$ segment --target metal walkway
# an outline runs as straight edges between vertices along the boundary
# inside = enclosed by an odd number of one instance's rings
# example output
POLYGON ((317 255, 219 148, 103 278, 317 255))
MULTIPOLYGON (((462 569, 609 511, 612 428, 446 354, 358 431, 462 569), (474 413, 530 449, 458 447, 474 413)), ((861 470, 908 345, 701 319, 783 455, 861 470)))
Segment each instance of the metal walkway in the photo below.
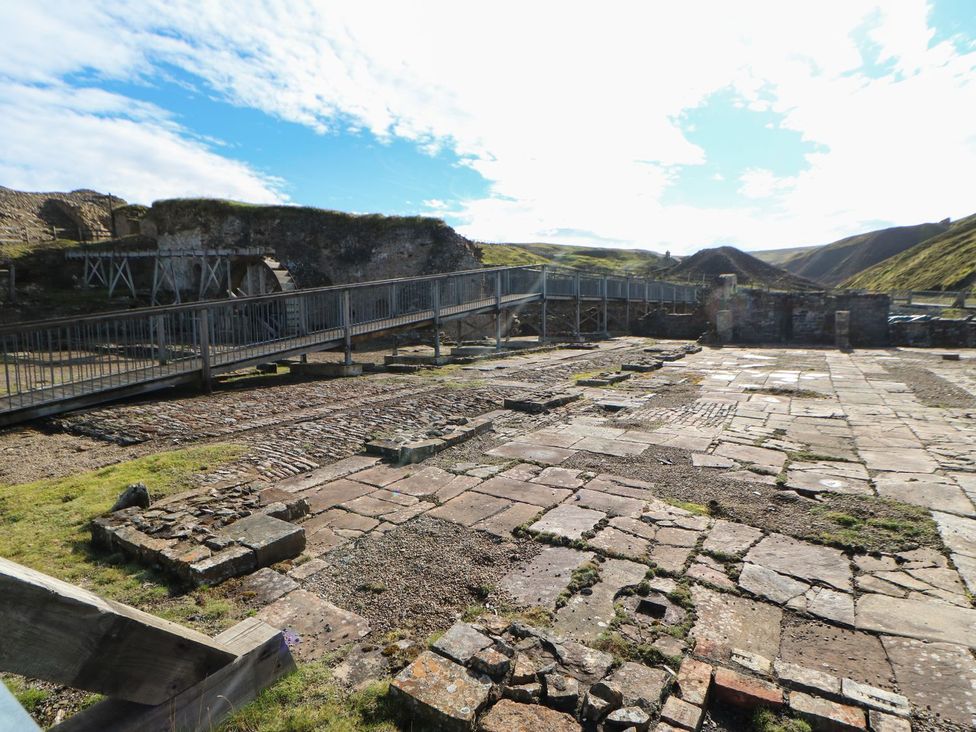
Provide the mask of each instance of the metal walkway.
POLYGON ((352 339, 432 325, 478 314, 496 314, 496 339, 501 337, 501 312, 533 303, 542 303, 544 331, 546 301, 568 300, 577 302, 577 333, 580 303, 593 301, 687 305, 698 301, 700 288, 644 279, 601 276, 570 270, 541 267, 506 267, 294 291, 260 296, 113 312, 89 316, 0 326, 0 427, 183 383, 199 382, 208 385, 213 374, 330 348, 344 347, 349 361, 352 339))

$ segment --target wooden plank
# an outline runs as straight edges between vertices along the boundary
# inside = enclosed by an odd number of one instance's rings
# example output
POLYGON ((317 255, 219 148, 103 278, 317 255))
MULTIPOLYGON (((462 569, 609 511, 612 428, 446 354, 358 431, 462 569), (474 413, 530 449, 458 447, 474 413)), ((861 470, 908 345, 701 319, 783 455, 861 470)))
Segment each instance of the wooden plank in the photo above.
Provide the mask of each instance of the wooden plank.
POLYGON ((158 704, 187 689, 234 660, 237 654, 222 643, 205 635, 116 602, 103 599, 92 593, 0 557, 0 628, 4 629, 0 648, 0 670, 37 678, 144 704, 158 704))
POLYGON ((8 730, 20 732, 40 732, 40 728, 23 708, 1 680, 0 682, 0 730, 8 730))
POLYGON ((250 618, 217 636, 216 640, 239 654, 235 661, 163 704, 151 706, 116 700, 104 700, 53 728, 50 732, 171 732, 211 732, 224 719, 257 696, 260 691, 295 669, 295 663, 286 645, 281 631, 255 618, 250 618))

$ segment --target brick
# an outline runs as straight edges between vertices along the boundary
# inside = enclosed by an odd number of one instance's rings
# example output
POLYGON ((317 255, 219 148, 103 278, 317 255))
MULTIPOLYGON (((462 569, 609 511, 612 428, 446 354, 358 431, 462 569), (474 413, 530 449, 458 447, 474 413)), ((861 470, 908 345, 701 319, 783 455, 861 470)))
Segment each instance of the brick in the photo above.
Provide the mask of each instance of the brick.
POLYGON ((866 720, 864 712, 859 708, 835 702, 819 697, 815 697, 803 692, 795 691, 789 693, 789 705, 791 710, 799 716, 811 723, 816 730, 826 732, 853 732, 866 729, 866 720))
POLYGON ((685 730, 697 731, 702 724, 703 709, 680 699, 672 695, 667 699, 661 712, 661 720, 685 730))
POLYGON ((677 684, 681 698, 687 702, 701 706, 706 706, 710 690, 713 667, 709 664, 687 657, 682 662, 677 675, 677 684))
POLYGON ((748 708, 763 706, 774 708, 781 708, 784 704, 782 691, 778 686, 766 681, 739 673, 726 668, 721 667, 716 670, 714 678, 715 693, 718 698, 732 705, 748 708))

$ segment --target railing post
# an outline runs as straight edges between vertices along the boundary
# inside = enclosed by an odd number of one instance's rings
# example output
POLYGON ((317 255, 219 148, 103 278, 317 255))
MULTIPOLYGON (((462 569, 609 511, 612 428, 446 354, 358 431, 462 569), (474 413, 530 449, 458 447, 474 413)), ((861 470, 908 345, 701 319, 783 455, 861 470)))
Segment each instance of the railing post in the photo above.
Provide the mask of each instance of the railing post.
POLYGON ((432 280, 432 303, 434 326, 434 353, 435 359, 439 359, 441 355, 441 349, 440 328, 441 324, 440 309, 440 279, 432 280))
POLYGON ((168 355, 166 349, 165 326, 165 316, 159 315, 154 318, 156 333, 156 342, 158 354, 158 359, 160 366, 165 366, 168 361, 168 355))
POLYGON ((575 275, 574 285, 575 305, 575 317, 574 334, 575 340, 579 341, 581 337, 580 329, 581 289, 580 275, 578 271, 575 275))
POLYGON ((344 334, 344 362, 346 366, 352 365, 352 357, 351 353, 352 341, 351 312, 351 307, 350 290, 346 289, 342 291, 342 322, 344 334))
POLYGON ((16 290, 16 265, 12 259, 8 266, 8 277, 9 299, 9 303, 15 303, 17 295, 16 290))
POLYGON ((198 328, 198 335, 201 363, 201 380, 203 390, 209 393, 212 389, 210 349, 209 316, 207 308, 203 308, 199 311, 198 328))
POLYGON ((602 283, 602 306, 603 328, 603 336, 609 336, 608 318, 608 278, 604 275, 602 283))
POLYGON ((540 330, 539 341, 542 342, 546 340, 547 334, 546 330, 547 312, 547 266, 543 265, 541 269, 541 307, 540 330))
POLYGON ((502 288, 501 269, 495 272, 495 329, 496 351, 501 350, 502 326, 502 313, 501 308, 502 288))

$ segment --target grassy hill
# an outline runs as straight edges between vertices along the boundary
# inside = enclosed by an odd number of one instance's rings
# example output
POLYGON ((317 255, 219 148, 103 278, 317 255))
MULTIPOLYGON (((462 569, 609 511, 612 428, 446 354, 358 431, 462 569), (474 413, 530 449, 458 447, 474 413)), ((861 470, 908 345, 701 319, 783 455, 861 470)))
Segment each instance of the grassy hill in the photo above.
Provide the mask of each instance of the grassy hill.
POLYGON ((666 271, 666 275, 676 278, 692 280, 711 280, 722 274, 736 274, 739 284, 752 286, 791 290, 809 290, 822 289, 815 283, 776 267, 753 256, 730 246, 702 250, 680 262, 666 271))
POLYGON ((842 282, 844 287, 883 291, 900 289, 923 290, 951 290, 971 288, 976 284, 976 213, 951 224, 945 231, 881 262, 842 282))
POLYGON ((509 244, 482 244, 481 260, 485 266, 556 265, 602 272, 609 274, 622 274, 649 275, 667 265, 663 255, 648 250, 590 247, 541 243, 509 244))
MULTIPOLYGON (((799 251, 777 263, 781 267, 799 276, 830 286, 834 286, 875 265, 947 230, 949 225, 945 223, 926 223, 918 225, 894 227, 849 237, 826 245, 799 251)), ((765 257, 761 257, 766 261, 771 261, 765 257)))
POLYGON ((767 263, 781 268, 785 262, 798 255, 812 250, 818 248, 818 245, 813 245, 770 250, 747 252, 751 255, 767 263))

